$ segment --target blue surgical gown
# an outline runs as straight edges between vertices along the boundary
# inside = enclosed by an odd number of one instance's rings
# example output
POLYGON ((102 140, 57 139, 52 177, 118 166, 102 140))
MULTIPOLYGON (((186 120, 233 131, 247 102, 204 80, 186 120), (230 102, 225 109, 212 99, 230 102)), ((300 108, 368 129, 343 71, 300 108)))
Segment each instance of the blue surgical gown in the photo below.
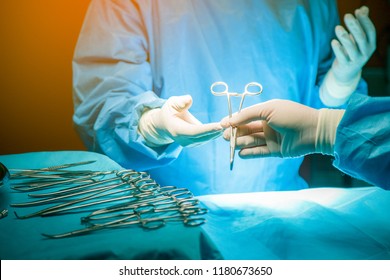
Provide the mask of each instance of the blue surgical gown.
POLYGON ((351 98, 346 109, 346 111, 337 129, 335 144, 335 157, 334 166, 346 173, 354 177, 365 181, 385 189, 390 189, 390 97, 370 97, 359 94, 355 94, 351 98))
MULTIPOLYGON (((333 60, 330 42, 334 35, 334 28, 339 22, 336 0, 239 1, 235 0, 142 0, 138 1, 120 0, 93 0, 90 5, 77 44, 73 62, 74 100, 75 110, 73 119, 76 128, 88 149, 106 154, 124 167, 139 170, 148 170, 159 184, 190 188, 196 195, 205 194, 246 192, 270 190, 289 190, 306 188, 307 184, 298 174, 302 159, 281 159, 275 158, 243 160, 236 156, 233 172, 229 168, 229 144, 221 138, 193 148, 184 148, 175 143, 157 148, 149 148, 137 130, 139 118, 145 108, 161 107, 165 100, 171 96, 189 94, 194 98, 190 112, 203 123, 217 122, 228 114, 227 99, 210 94, 210 85, 217 81, 225 81, 231 91, 242 92, 248 82, 260 82, 264 89, 262 95, 246 98, 244 107, 275 98, 288 99, 314 107, 323 107, 319 97, 319 87, 333 60)), ((235 97, 232 106, 237 111, 239 100, 235 97)))

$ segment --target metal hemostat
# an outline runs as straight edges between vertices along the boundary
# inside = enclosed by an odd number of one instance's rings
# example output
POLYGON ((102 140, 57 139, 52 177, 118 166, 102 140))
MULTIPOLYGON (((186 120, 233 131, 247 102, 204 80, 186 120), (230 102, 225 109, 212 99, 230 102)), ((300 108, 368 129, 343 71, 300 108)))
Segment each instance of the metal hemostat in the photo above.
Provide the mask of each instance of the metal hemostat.
MULTIPOLYGON (((244 92, 240 93, 234 92, 230 92, 228 86, 225 82, 219 81, 212 84, 210 88, 211 93, 216 96, 222 96, 226 95, 227 97, 228 108, 229 118, 231 118, 233 113, 232 112, 231 98, 232 96, 241 98, 240 103, 238 110, 238 114, 241 110, 246 96, 251 96, 258 95, 262 93, 263 89, 262 85, 256 82, 251 82, 246 85, 244 89, 244 92)), ((237 127, 232 127, 230 131, 230 170, 234 169, 233 168, 235 152, 237 136, 237 127)))
POLYGON ((139 172, 132 170, 97 171, 87 170, 67 170, 70 168, 92 163, 94 161, 85 161, 38 169, 10 169, 12 189, 23 193, 27 192, 32 201, 11 204, 15 207, 34 207, 41 206, 40 210, 24 215, 20 215, 14 212, 17 218, 21 219, 69 214, 82 211, 90 213, 80 219, 85 228, 59 234, 42 234, 48 238, 62 238, 91 233, 98 230, 131 226, 137 226, 147 229, 157 229, 169 222, 181 222, 187 226, 197 226, 205 223, 205 218, 200 217, 208 211, 199 205, 199 202, 188 189, 171 186, 161 186, 151 178, 147 172, 139 172))

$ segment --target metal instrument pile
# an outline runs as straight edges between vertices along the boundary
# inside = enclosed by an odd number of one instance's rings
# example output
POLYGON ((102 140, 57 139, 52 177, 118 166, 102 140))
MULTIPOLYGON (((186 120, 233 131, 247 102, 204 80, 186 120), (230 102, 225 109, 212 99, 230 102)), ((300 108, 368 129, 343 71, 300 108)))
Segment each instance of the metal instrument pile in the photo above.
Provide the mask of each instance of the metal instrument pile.
POLYGON ((89 164, 94 161, 85 161, 38 169, 10 169, 11 177, 11 188, 19 192, 27 192, 32 201, 11 204, 12 207, 34 207, 36 211, 23 215, 15 214, 20 220, 39 216, 43 217, 56 215, 60 215, 83 212, 87 214, 81 218, 81 223, 86 227, 76 230, 59 234, 42 234, 49 238, 61 238, 85 234, 104 229, 131 226, 139 226, 145 229, 157 229, 169 222, 181 222, 188 226, 197 226, 206 222, 203 216, 208 210, 200 206, 198 201, 188 189, 171 186, 161 186, 153 180, 147 172, 139 172, 132 170, 97 171, 85 170, 72 170, 68 168, 89 164))

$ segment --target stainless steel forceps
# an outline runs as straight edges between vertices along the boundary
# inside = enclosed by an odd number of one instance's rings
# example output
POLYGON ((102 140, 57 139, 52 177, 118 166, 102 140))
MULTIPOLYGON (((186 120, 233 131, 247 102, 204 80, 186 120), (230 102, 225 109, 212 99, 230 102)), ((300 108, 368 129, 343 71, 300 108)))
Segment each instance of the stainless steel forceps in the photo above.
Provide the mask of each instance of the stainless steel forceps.
MULTIPOLYGON (((232 116, 231 96, 241 97, 240 106, 239 104, 238 113, 241 111, 245 97, 248 95, 258 95, 262 93, 263 89, 262 85, 256 82, 252 82, 248 83, 245 87, 244 92, 240 93, 233 92, 229 92, 228 85, 224 82, 219 81, 212 84, 210 88, 212 94, 216 96, 221 96, 226 95, 227 97, 229 117, 230 119, 232 116)), ((237 135, 237 127, 232 127, 230 131, 230 170, 232 170, 234 161, 236 143, 237 135)))

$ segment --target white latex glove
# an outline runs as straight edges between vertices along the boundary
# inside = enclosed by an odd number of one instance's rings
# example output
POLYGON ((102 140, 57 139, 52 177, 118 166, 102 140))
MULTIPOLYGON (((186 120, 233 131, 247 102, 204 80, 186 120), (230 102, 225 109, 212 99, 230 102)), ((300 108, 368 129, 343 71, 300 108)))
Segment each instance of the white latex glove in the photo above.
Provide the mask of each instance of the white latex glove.
POLYGON ((344 17, 344 21, 349 33, 340 25, 335 28, 337 39, 332 40, 331 45, 335 55, 335 59, 330 70, 328 72, 321 87, 321 98, 324 104, 331 106, 339 106, 345 103, 351 94, 355 91, 361 76, 361 70, 376 49, 376 32, 375 27, 369 17, 369 10, 365 5, 359 9, 355 10, 355 16, 347 13, 344 17))
POLYGON ((221 135, 223 130, 219 123, 213 123, 203 124, 192 115, 188 110, 192 104, 192 98, 189 94, 182 96, 174 96, 169 98, 163 106, 162 108, 151 109, 143 113, 140 119, 138 129, 139 132, 145 139, 150 147, 157 147, 176 142, 182 146, 194 146, 199 145, 215 138, 221 135))
POLYGON ((336 131, 338 124, 343 116, 344 110, 323 109, 317 110, 298 103, 286 100, 276 100, 276 99, 245 108, 239 113, 233 115, 231 119, 225 117, 221 122, 222 127, 227 128, 224 133, 224 137, 227 141, 230 137, 229 126, 238 127, 237 136, 237 148, 242 150, 238 153, 242 158, 265 157, 297 157, 312 153, 333 154, 333 149, 336 131))

